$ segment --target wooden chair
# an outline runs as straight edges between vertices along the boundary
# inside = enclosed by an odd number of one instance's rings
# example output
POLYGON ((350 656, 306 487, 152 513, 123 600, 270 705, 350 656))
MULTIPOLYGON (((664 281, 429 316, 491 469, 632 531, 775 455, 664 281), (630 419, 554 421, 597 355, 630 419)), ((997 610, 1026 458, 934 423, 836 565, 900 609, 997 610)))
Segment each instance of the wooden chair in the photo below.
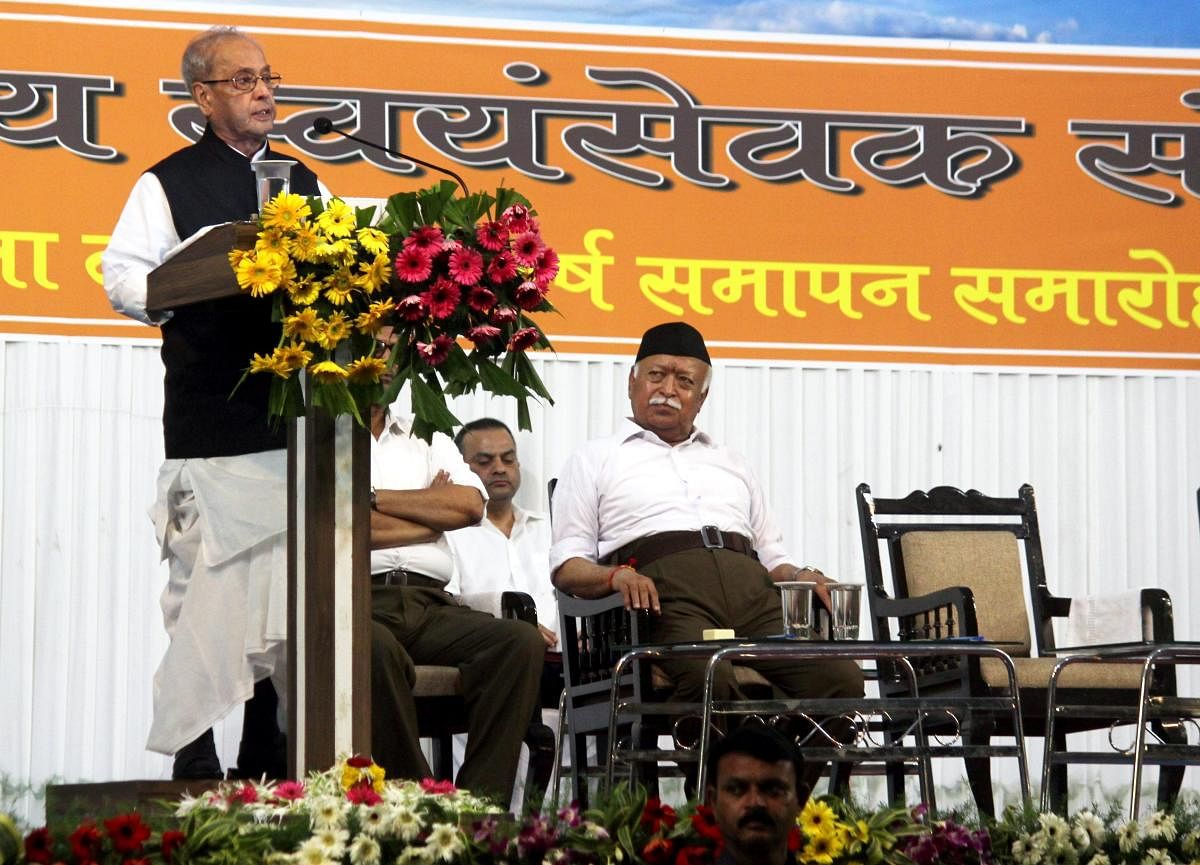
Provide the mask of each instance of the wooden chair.
MULTIPOLYGON (((1056 660, 1053 621, 1068 614, 1073 600, 1053 595, 1047 586, 1033 488, 1022 484, 1015 498, 1000 498, 946 486, 911 493, 903 498, 879 498, 864 482, 856 490, 873 634, 877 641, 902 641, 977 636, 1001 643, 1016 665, 1025 733, 1045 730, 1048 682, 1056 660)), ((992 737, 1013 735, 1004 717, 972 710, 972 697, 985 696, 1008 684, 998 661, 950 656, 918 665, 918 687, 922 696, 951 695, 962 700, 961 734, 966 745, 986 748, 992 737)), ((1139 669, 1130 665, 1079 665, 1059 689, 1059 704, 1136 705, 1139 669)), ((1129 611, 1142 623, 1145 639, 1164 641, 1173 639, 1171 603, 1166 591, 1144 588, 1140 593, 1140 610, 1129 611)), ((980 813, 994 815, 989 758, 985 756, 965 759, 968 780, 980 813)), ((1068 707, 1055 726, 1055 744, 1064 746, 1066 733, 1109 727, 1108 721, 1071 716, 1068 707)), ((1158 799, 1163 806, 1175 800, 1182 783, 1182 767, 1160 768, 1158 799)), ((1057 811, 1066 807, 1066 765, 1059 765, 1051 772, 1050 801, 1057 811)), ((907 693, 907 687, 881 667, 879 687, 882 695, 907 693)), ((1158 671, 1155 693, 1175 694, 1174 669, 1158 671)), ((1158 724, 1157 734, 1169 741, 1185 733, 1181 727, 1158 724)), ((899 777, 889 773, 889 790, 894 796, 899 777)))
MULTIPOLYGON (((436 779, 453 780, 452 740, 454 735, 467 732, 467 712, 458 668, 453 666, 417 665, 413 691, 417 708, 419 736, 433 740, 434 746, 431 767, 436 779)), ((555 733, 541 719, 540 704, 530 721, 524 740, 529 752, 528 765, 525 782, 524 803, 539 801, 549 783, 555 760, 555 733)), ((499 594, 500 611, 504 617, 522 620, 536 627, 536 608, 532 598, 524 592, 507 591, 499 594)), ((468 605, 478 609, 490 609, 490 602, 480 598, 466 598, 468 605)))

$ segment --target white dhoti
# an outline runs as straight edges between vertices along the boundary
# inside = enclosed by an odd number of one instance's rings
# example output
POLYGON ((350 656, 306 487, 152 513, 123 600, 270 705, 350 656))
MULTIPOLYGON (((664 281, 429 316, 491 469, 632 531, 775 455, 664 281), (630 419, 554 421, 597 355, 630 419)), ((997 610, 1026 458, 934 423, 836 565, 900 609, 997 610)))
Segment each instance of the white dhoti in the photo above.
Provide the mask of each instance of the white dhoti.
POLYGON ((154 717, 147 744, 148 750, 172 755, 253 695, 255 681, 272 676, 281 695, 280 681, 285 671, 287 595, 286 542, 286 451, 278 450, 231 457, 167 460, 159 471, 157 500, 150 512, 170 577, 160 600, 170 644, 154 678, 154 717))

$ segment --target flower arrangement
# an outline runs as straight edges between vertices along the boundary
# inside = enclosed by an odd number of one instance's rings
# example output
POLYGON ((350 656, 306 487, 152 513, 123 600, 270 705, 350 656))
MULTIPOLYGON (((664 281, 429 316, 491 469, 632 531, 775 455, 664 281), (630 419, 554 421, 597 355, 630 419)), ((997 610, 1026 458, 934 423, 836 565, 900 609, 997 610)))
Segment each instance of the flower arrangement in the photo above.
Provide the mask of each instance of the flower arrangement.
MULTIPOLYGON (((41 827, 21 836, 11 819, 0 813, 0 865, 399 865, 436 862, 451 865, 544 865, 555 863, 654 865, 710 865, 722 854, 723 840, 712 812, 699 802, 676 809, 639 789, 619 785, 598 807, 582 812, 577 806, 513 817, 496 804, 442 781, 389 781, 369 757, 352 756, 302 781, 226 783, 200 796, 183 798, 165 827, 149 825, 136 811, 99 821, 86 820, 68 831, 41 827)), ((1010 808, 1001 819, 973 829, 950 820, 928 822, 925 807, 868 809, 826 795, 806 802, 788 845, 802 865, 932 865, 937 862, 976 865, 1164 865, 1200 862, 1200 809, 1194 800, 1169 813, 1158 811, 1139 821, 1124 821, 1115 806, 1103 817, 1088 809, 1069 818, 1010 808)))
POLYGON ((478 389, 517 398, 519 428, 530 429, 527 399, 534 395, 553 401, 525 353, 532 348, 551 348, 548 339, 528 314, 554 310, 546 295, 559 267, 557 253, 543 241, 536 213, 527 199, 510 188, 455 198, 456 186, 447 180, 423 190, 391 195, 378 219, 375 207, 355 208, 336 198, 327 202, 284 192, 263 206, 254 249, 231 251, 230 261, 243 292, 271 299, 283 332, 274 351, 250 358, 247 373, 273 376, 268 413, 275 418, 293 418, 306 413, 300 370, 306 371, 312 402, 335 416, 351 413, 361 424, 371 403, 389 404, 405 384, 410 387, 417 434, 428 441, 434 431, 450 433, 459 422, 447 408, 446 398, 478 389), (386 357, 378 350, 376 335, 387 325, 400 337, 386 357), (390 385, 383 384, 387 367, 394 368, 390 385))

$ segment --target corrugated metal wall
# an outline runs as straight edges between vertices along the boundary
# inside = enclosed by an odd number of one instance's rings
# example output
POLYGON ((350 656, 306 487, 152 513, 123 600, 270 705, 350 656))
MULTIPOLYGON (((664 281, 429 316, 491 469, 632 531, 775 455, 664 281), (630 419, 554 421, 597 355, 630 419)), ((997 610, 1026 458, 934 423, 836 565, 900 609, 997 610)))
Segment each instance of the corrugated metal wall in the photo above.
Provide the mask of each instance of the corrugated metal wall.
MULTIPOLYGON (((1037 489, 1050 586, 1065 596, 1161 585, 1175 599, 1177 634, 1197 638, 1192 580, 1200 571, 1200 533, 1195 498, 1200 476, 1200 375, 785 364, 718 361, 711 394, 698 422, 715 437, 746 452, 758 468, 794 556, 847 580, 863 578, 853 488, 864 479, 882 496, 945 483, 1010 496, 1026 480, 1037 489)), ((161 457, 161 368, 154 345, 7 337, 0 344, 0 660, 0 774, 9 786, 49 781, 166 777, 169 761, 143 749, 150 714, 151 678, 165 644, 157 602, 164 578, 146 511, 161 457)), ((534 432, 519 435, 525 481, 521 496, 527 506, 544 507, 545 484, 577 443, 610 430, 616 417, 627 412, 625 359, 561 355, 537 361, 557 404, 534 409, 534 432)), ((455 411, 463 421, 488 413, 515 422, 513 406, 479 396, 458 400, 455 411)), ((1119 783, 1123 775, 1082 769, 1072 776, 1093 785, 1119 783)), ((233 718, 222 730, 222 752, 233 755, 240 722, 233 718)), ((18 805, 32 820, 41 808, 27 796, 18 805)), ((958 764, 948 764, 941 776, 950 785, 961 775, 958 764)), ((1040 740, 1031 740, 1036 781, 1040 740)))

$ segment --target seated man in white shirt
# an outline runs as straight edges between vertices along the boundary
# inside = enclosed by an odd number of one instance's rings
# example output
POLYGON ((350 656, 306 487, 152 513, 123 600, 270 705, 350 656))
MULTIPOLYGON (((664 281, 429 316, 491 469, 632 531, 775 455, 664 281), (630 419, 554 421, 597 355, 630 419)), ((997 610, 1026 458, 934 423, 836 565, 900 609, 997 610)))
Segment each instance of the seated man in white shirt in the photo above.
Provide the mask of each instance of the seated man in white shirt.
POLYGON ((521 484, 521 471, 515 441, 510 429, 501 421, 486 417, 464 424, 454 439, 467 465, 481 480, 487 491, 486 517, 481 523, 446 534, 457 565, 460 594, 467 597, 478 594, 517 591, 530 595, 536 606, 539 629, 550 652, 557 649, 558 610, 549 571, 550 525, 548 515, 520 507, 513 502, 521 484))

